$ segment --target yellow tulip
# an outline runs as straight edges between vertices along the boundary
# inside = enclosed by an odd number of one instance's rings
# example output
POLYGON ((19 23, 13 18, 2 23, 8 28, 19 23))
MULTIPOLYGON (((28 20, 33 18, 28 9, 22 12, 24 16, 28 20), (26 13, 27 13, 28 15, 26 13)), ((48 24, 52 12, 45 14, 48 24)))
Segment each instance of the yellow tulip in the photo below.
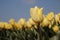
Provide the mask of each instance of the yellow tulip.
POLYGON ((3 28, 8 29, 12 29, 12 25, 7 23, 4 23, 5 27, 3 28))
POLYGON ((6 22, 0 22, 0 28, 4 28, 4 23, 6 22))
POLYGON ((26 24, 28 28, 32 28, 32 26, 30 22, 28 21, 27 20, 27 24, 26 24))
POLYGON ((45 17, 42 23, 40 23, 41 28, 42 27, 44 27, 49 25, 49 22, 45 17))
POLYGON ((52 28, 54 32, 58 32, 59 31, 59 27, 56 25, 52 28))
POLYGON ((15 20, 13 18, 9 20, 9 22, 11 25, 15 25, 15 20))
POLYGON ((19 24, 23 26, 27 23, 26 22, 24 18, 22 18, 18 21, 18 25, 19 24))
POLYGON ((22 27, 20 24, 16 23, 16 27, 19 31, 20 29, 21 31, 22 27))
POLYGON ((55 15, 55 20, 57 24, 59 23, 60 25, 60 13, 59 13, 55 15))
POLYGON ((54 18, 54 12, 51 12, 47 14, 46 18, 50 21, 54 18))
POLYGON ((35 25, 38 24, 31 19, 33 18, 31 18, 27 21, 29 21, 31 25, 35 25))
POLYGON ((36 8, 31 8, 30 11, 31 18, 36 22, 41 22, 43 18, 43 8, 34 7, 36 8))

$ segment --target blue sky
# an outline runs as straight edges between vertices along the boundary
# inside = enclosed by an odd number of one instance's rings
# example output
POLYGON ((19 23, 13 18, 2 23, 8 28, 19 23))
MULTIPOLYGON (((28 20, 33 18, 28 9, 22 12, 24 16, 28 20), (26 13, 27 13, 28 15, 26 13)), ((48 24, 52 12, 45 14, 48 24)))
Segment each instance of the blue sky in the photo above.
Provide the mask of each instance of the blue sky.
POLYGON ((9 21, 10 18, 14 18, 16 21, 20 19, 21 18, 25 18, 27 20, 29 17, 30 19, 30 13, 29 12, 30 8, 36 6, 45 8, 44 9, 44 14, 46 14, 51 11, 55 12, 55 14, 60 12, 60 7, 59 3, 60 5, 60 0, 0 0, 0 21, 9 21))

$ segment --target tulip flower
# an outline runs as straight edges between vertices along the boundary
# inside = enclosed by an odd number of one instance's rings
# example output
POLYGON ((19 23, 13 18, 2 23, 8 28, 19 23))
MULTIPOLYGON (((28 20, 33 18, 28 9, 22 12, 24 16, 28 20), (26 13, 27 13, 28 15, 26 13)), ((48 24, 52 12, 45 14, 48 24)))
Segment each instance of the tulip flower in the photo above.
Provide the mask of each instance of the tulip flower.
POLYGON ((60 13, 59 13, 55 15, 55 20, 58 26, 58 22, 60 25, 60 13))
POLYGON ((27 22, 27 26, 28 28, 32 28, 32 26, 30 22, 28 20, 27 22))
POLYGON ((12 25, 5 22, 4 25, 6 26, 3 28, 8 29, 12 29, 12 25))
POLYGON ((44 27, 45 26, 48 26, 50 29, 51 27, 54 23, 54 12, 51 12, 47 14, 42 23, 44 27))
POLYGON ((11 25, 15 25, 15 21, 12 17, 9 21, 9 22, 11 25))
POLYGON ((31 8, 30 11, 31 18, 36 22, 41 22, 43 18, 43 8, 34 7, 36 8, 31 8))
POLYGON ((16 29, 21 30, 22 28, 22 26, 20 24, 16 23, 16 29))
POLYGON ((43 22, 41 23, 40 24, 41 27, 44 27, 49 25, 49 21, 46 19, 48 18, 44 18, 43 22))
POLYGON ((4 28, 4 23, 6 22, 0 22, 0 28, 4 28))
POLYGON ((33 27, 37 29, 37 23, 33 20, 32 19, 31 17, 28 21, 30 22, 27 23, 31 25, 31 28, 33 24, 33 27))
POLYGON ((34 22, 34 21, 31 17, 28 21, 32 24, 30 25, 36 25, 38 23, 34 22))
POLYGON ((57 33, 59 31, 59 27, 56 25, 52 28, 55 33, 57 33))
POLYGON ((24 18, 23 18, 19 19, 19 21, 17 23, 23 26, 27 23, 26 22, 24 18))
POLYGON ((54 18, 54 12, 51 12, 47 14, 46 18, 50 21, 54 18))

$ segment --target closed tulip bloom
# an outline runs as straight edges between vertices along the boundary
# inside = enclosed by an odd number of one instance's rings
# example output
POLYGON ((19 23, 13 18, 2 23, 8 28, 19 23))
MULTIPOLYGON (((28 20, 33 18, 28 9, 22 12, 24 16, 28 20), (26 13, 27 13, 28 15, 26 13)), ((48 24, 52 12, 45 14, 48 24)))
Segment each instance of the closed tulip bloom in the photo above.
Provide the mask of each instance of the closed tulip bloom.
POLYGON ((36 22, 41 22, 43 18, 43 8, 34 7, 36 8, 31 8, 30 11, 31 18, 36 22))
POLYGON ((49 25, 49 22, 45 17, 43 21, 40 25, 42 27, 44 27, 49 25))
POLYGON ((53 30, 53 31, 57 33, 59 31, 59 27, 56 25, 52 28, 53 30))
POLYGON ((60 25, 60 13, 59 13, 55 15, 55 19, 56 23, 59 23, 60 25))
POLYGON ((4 22, 0 22, 0 28, 4 28, 4 22))
POLYGON ((26 22, 24 18, 22 18, 18 21, 18 25, 19 24, 23 26, 27 23, 26 22))
POLYGON ((31 25, 33 25, 38 24, 31 19, 33 18, 31 18, 27 21, 29 21, 31 25))
POLYGON ((11 25, 15 25, 15 20, 13 18, 9 20, 9 22, 11 25))
POLYGON ((16 23, 16 29, 21 30, 22 28, 22 26, 20 24, 16 23))
POLYGON ((12 29, 12 25, 7 23, 4 23, 5 27, 3 28, 8 29, 12 29))
POLYGON ((54 18, 54 12, 51 12, 47 14, 46 18, 50 21, 54 18))
POLYGON ((27 26, 28 28, 32 28, 32 26, 30 22, 28 20, 27 22, 27 26))

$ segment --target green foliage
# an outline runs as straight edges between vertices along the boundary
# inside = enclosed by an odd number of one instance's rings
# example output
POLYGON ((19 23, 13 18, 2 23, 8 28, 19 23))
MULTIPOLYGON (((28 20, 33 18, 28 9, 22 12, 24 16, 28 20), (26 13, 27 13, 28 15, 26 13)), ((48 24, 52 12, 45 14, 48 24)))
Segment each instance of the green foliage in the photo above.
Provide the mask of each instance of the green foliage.
POLYGON ((41 40, 40 38, 42 38, 43 39, 44 36, 44 40, 49 40, 49 36, 51 34, 54 35, 51 33, 51 30, 49 31, 49 29, 46 30, 45 28, 44 29, 39 27, 39 26, 38 29, 36 29, 33 27, 32 30, 28 28, 25 29, 22 29, 22 30, 17 30, 17 29, 14 29, 14 30, 7 30, 7 29, 3 29, 0 31, 0 40, 41 40), (48 31, 47 30, 48 30, 48 31), (40 32, 41 31, 41 32, 40 32), (49 31, 49 32, 48 31, 49 31), (50 33, 50 34, 49 33, 50 33))

